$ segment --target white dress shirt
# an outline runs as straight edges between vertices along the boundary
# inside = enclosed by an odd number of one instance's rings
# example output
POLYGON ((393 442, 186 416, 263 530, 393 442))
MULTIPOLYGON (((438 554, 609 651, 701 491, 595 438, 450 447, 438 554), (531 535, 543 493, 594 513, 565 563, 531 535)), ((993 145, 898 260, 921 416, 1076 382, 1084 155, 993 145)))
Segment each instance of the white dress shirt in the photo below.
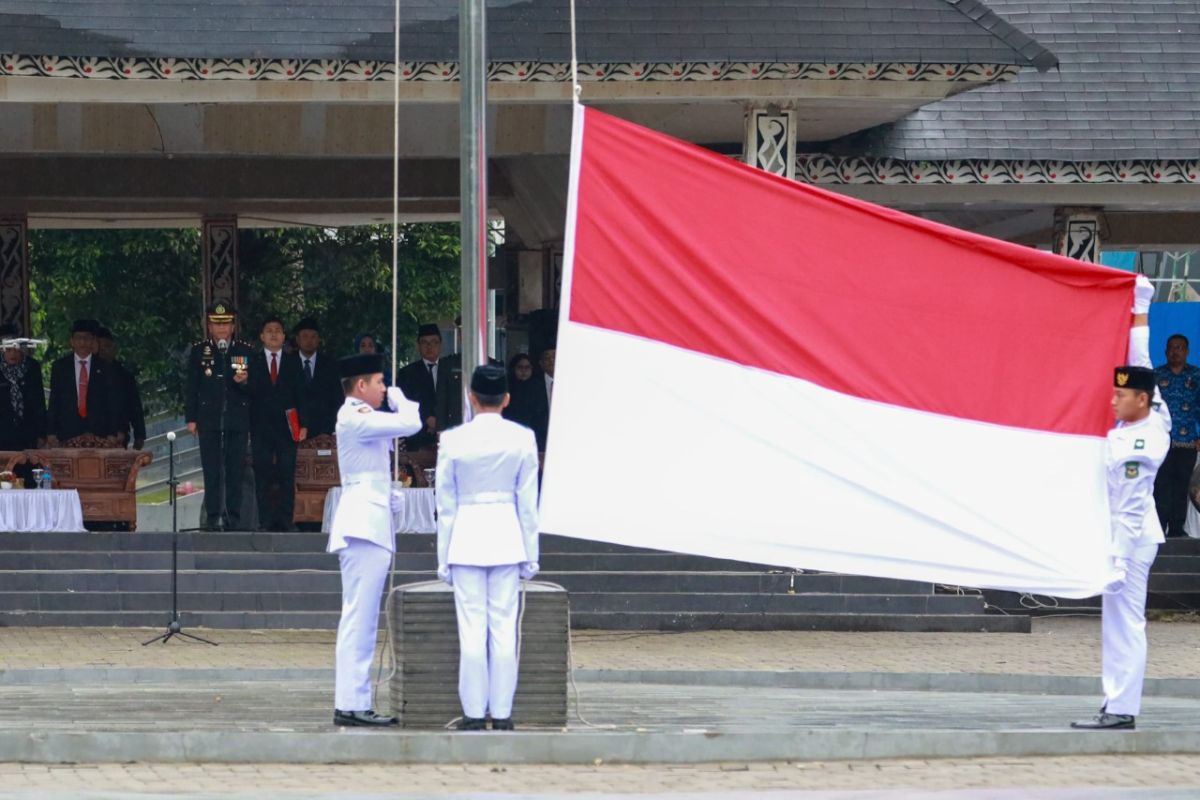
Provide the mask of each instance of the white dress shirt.
POLYGON ((77 356, 73 356, 74 360, 74 373, 77 399, 79 398, 81 363, 86 363, 89 387, 93 377, 93 357, 90 355, 85 358, 81 358, 77 356))

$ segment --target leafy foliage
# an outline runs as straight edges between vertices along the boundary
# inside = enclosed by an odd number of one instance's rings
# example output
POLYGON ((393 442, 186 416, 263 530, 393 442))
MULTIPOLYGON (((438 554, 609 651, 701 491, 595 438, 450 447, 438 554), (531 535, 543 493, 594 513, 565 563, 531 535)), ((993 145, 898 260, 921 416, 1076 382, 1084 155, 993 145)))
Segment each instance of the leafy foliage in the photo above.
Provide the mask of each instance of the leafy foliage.
MULTIPOLYGON (((51 341, 45 363, 68 351, 70 323, 80 317, 97 318, 117 334, 122 358, 137 369, 148 410, 176 410, 182 405, 183 359, 187 347, 202 335, 201 247, 198 230, 46 230, 30 232, 33 331, 51 341)), ((289 329, 304 315, 318 317, 325 351, 333 357, 350 352, 355 335, 368 331, 385 343, 391 338, 391 233, 386 226, 335 229, 294 228, 241 231, 239 235, 241 337, 256 343, 259 321, 269 315, 280 315, 289 329)), ((398 247, 399 300, 397 306, 399 354, 401 363, 412 356, 418 323, 452 318, 459 309, 459 244, 457 224, 419 224, 402 227, 398 247)))

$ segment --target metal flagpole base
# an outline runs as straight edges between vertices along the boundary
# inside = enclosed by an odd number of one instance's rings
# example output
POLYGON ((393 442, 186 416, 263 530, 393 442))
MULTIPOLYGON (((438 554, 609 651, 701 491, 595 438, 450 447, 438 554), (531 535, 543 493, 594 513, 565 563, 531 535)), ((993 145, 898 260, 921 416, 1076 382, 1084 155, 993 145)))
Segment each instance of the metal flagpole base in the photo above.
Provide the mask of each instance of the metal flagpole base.
POLYGON ((214 646, 219 646, 217 643, 199 636, 187 633, 182 630, 181 623, 177 620, 173 620, 168 624, 167 631, 163 634, 142 643, 142 647, 157 642, 166 643, 174 636, 178 636, 214 646))

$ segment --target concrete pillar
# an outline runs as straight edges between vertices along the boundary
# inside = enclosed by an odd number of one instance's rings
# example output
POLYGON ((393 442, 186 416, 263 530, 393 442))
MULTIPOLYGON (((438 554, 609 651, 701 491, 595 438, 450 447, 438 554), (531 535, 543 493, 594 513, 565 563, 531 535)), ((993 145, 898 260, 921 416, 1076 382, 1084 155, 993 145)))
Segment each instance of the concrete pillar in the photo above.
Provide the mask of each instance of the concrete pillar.
POLYGON ((30 313, 30 289, 28 221, 26 216, 0 216, 0 323, 15 323, 24 337, 32 335, 30 313))
POLYGON ((1099 263, 1101 248, 1101 209, 1089 208, 1060 207, 1055 210, 1053 251, 1060 255, 1091 263, 1099 263))
POLYGON ((795 131, 795 112, 790 109, 780 109, 776 107, 747 107, 744 147, 744 163, 793 180, 795 173, 796 148, 795 131))
POLYGON ((238 308, 239 264, 237 242, 237 218, 231 217, 205 217, 202 223, 202 258, 204 303, 205 309, 213 302, 222 301, 238 308))

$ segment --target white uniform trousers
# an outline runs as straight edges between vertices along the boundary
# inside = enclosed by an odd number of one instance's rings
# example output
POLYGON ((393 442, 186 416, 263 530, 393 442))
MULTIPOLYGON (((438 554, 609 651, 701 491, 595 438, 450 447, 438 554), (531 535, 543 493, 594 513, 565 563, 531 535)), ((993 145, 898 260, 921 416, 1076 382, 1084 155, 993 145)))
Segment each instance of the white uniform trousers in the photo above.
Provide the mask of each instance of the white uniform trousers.
POLYGON ((1149 571, 1159 548, 1155 544, 1138 548, 1129 560, 1125 583, 1119 592, 1102 595, 1102 683, 1105 696, 1105 707, 1108 713, 1135 716, 1139 714, 1147 659, 1147 643, 1145 625, 1145 612, 1149 571))
POLYGON ((346 547, 338 551, 342 581, 343 601, 337 636, 335 676, 335 708, 342 711, 365 711, 372 709, 371 667, 375 651, 381 597, 393 555, 385 548, 362 539, 348 538, 346 547))
POLYGON ((511 717, 518 672, 517 648, 520 583, 518 565, 480 567, 451 564, 450 568, 455 596, 460 647, 459 692, 464 716, 479 719, 490 713, 493 719, 506 719, 511 717))

